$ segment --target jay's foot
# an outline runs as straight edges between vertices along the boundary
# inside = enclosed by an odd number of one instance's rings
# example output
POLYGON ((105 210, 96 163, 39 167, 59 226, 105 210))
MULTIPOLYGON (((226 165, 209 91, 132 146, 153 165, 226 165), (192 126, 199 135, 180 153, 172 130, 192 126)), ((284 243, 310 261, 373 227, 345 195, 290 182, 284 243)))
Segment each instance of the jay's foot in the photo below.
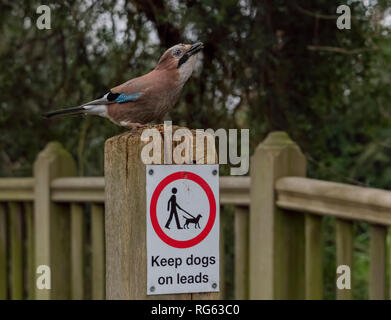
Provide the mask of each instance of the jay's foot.
POLYGON ((131 129, 133 131, 137 130, 138 128, 142 128, 147 126, 148 125, 144 125, 139 123, 133 123, 129 121, 121 121, 121 126, 123 126, 123 127, 131 129))

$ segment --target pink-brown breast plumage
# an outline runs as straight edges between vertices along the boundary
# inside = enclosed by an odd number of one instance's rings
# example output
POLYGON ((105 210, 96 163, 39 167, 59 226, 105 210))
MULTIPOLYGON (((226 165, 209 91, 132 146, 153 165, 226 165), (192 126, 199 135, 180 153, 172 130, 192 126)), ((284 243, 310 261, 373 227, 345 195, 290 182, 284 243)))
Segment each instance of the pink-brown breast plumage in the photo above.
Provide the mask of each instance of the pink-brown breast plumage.
POLYGON ((121 104, 117 103, 108 105, 108 115, 111 120, 119 124, 123 122, 138 123, 143 124, 160 119, 174 106, 178 99, 183 85, 179 81, 179 75, 177 69, 160 71, 155 69, 146 75, 133 79, 121 85, 110 89, 114 93, 118 93, 133 94, 141 91, 140 97, 135 101, 121 104))

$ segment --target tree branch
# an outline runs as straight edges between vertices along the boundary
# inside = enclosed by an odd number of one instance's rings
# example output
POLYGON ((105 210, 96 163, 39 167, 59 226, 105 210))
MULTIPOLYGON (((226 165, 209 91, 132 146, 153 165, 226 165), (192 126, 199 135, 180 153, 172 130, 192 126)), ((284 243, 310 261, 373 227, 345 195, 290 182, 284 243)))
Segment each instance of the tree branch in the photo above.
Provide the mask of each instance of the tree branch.
MULTIPOLYGON (((295 5, 294 8, 301 13, 305 14, 305 15, 313 17, 319 19, 332 20, 336 20, 341 16, 339 15, 328 15, 317 12, 313 12, 309 10, 303 8, 298 5, 295 5)), ((351 16, 351 19, 354 20, 360 20, 365 21, 369 19, 367 19, 355 16, 351 16)))
POLYGON ((342 54, 351 55, 358 54, 364 52, 375 51, 379 49, 377 47, 371 48, 363 48, 353 49, 351 50, 340 47, 324 46, 307 45, 307 49, 311 51, 322 51, 338 53, 342 54))
POLYGON ((166 48, 181 42, 184 41, 181 32, 170 22, 166 19, 168 15, 169 11, 164 1, 162 0, 134 0, 133 2, 137 9, 145 14, 148 19, 155 25, 160 40, 161 46, 166 48), (164 17, 164 19, 161 18, 164 17))

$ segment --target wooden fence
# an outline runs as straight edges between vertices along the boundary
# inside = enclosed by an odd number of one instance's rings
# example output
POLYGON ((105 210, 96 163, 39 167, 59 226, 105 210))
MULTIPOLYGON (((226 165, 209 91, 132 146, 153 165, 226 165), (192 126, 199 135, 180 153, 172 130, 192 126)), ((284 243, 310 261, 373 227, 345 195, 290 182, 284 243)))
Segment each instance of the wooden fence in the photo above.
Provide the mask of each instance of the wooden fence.
MULTIPOLYGON (((385 299, 391 296, 387 291, 386 271, 390 264, 387 260, 387 228, 391 223, 391 192, 305 178, 306 161, 297 145, 284 132, 273 132, 257 148, 251 162, 251 177, 220 177, 220 205, 235 205, 234 238, 234 286, 236 299, 323 299, 323 277, 322 216, 332 216, 337 218, 336 231, 336 265, 348 265, 353 268, 354 221, 365 221, 371 224, 369 295, 371 299, 385 299)), ((75 164, 69 153, 57 143, 49 143, 36 159, 33 178, 0 178, 0 299, 105 299, 105 248, 104 219, 105 183, 103 177, 75 177, 75 164), (38 265, 49 265, 51 269, 51 290, 39 290, 35 284, 37 276, 36 269, 38 265)), ((337 299, 352 299, 352 290, 337 290, 337 299)))

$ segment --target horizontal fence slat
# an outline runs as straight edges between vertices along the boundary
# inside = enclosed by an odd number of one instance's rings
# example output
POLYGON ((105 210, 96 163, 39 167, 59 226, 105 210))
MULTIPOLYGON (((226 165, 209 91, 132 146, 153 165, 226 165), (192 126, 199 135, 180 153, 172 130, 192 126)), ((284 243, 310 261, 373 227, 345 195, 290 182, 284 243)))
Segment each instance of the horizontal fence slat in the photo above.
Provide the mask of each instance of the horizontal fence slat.
POLYGON ((10 230, 11 252, 11 300, 19 300, 23 299, 23 245, 22 222, 22 208, 20 203, 15 203, 13 202, 9 204, 10 230))
POLYGON ((10 201, 21 202, 28 201, 32 201, 34 200, 34 196, 32 191, 21 190, 9 191, 3 190, 5 191, 0 191, 0 201, 8 202, 10 201))
POLYGON ((83 226, 84 218, 83 205, 74 203, 72 203, 71 206, 71 298, 74 300, 82 300, 84 297, 84 280, 83 267, 84 263, 83 236, 83 226))
POLYGON ((7 264, 8 264, 7 257, 7 227, 6 206, 4 203, 0 203, 0 300, 6 300, 8 296, 7 293, 8 289, 7 264))
POLYGON ((386 244, 387 228, 383 226, 375 225, 370 225, 370 270, 369 293, 369 298, 372 300, 384 300, 386 297, 386 244))
POLYGON ((52 201, 59 202, 101 202, 103 203, 105 199, 104 194, 104 177, 64 177, 54 179, 51 183, 51 197, 52 201))
POLYGON ((51 184, 51 197, 52 201, 59 202, 105 202, 105 195, 104 191, 105 185, 105 181, 103 177, 66 177, 64 178, 58 178, 53 180, 51 184))
POLYGON ((98 191, 86 190, 76 189, 74 190, 56 190, 52 192, 51 197, 51 201, 58 202, 69 203, 71 202, 76 203, 76 202, 80 203, 99 202, 104 203, 104 191, 98 191))
POLYGON ((248 299, 249 289, 248 277, 249 273, 249 209, 245 207, 239 207, 239 206, 235 208, 235 226, 234 233, 235 237, 234 242, 234 252, 235 254, 234 271, 235 299, 240 300, 248 299))
MULTIPOLYGON (((105 183, 103 177, 66 177, 64 178, 56 178, 51 183, 51 200, 57 202, 85 202, 104 203, 104 187, 105 183)), ((246 206, 250 204, 249 190, 250 188, 250 177, 220 177, 220 200, 221 204, 229 204, 246 206)), ((0 201, 34 201, 34 178, 0 178, 0 201)))
MULTIPOLYGON (((51 199, 56 202, 84 202, 103 203, 105 199, 104 192, 104 187, 105 183, 103 177, 66 177, 54 179, 51 184, 52 191, 51 195, 51 199)), ((249 193, 250 185, 250 177, 220 177, 220 202, 223 206, 225 204, 244 205, 249 205, 250 201, 249 193)))
POLYGON ((33 190, 34 180, 33 178, 0 178, 0 201, 32 201, 34 198, 34 194, 33 190))
POLYGON ((219 181, 220 187, 220 202, 222 205, 229 204, 247 206, 250 204, 250 177, 220 177, 219 181))
MULTIPOLYGON (((336 263, 337 267, 343 265, 349 266, 351 271, 350 273, 351 277, 353 273, 353 222, 341 219, 337 219, 336 226, 336 252, 337 250, 336 259, 336 263)), ((336 294, 337 300, 350 300, 353 298, 352 289, 340 289, 336 288, 336 294)))
POLYGON ((92 254, 92 300, 101 300, 105 299, 105 253, 104 216, 104 206, 100 204, 92 204, 91 211, 91 232, 92 254))
POLYGON ((358 187, 350 185, 299 177, 286 177, 278 180, 276 186, 278 195, 277 206, 284 209, 304 212, 322 215, 334 216, 341 219, 365 221, 371 223, 383 225, 391 225, 391 191, 369 188, 358 187))
POLYGON ((306 253, 305 257, 306 293, 306 300, 319 300, 323 299, 323 251, 322 228, 322 217, 310 214, 307 213, 305 223, 305 239, 306 253))

